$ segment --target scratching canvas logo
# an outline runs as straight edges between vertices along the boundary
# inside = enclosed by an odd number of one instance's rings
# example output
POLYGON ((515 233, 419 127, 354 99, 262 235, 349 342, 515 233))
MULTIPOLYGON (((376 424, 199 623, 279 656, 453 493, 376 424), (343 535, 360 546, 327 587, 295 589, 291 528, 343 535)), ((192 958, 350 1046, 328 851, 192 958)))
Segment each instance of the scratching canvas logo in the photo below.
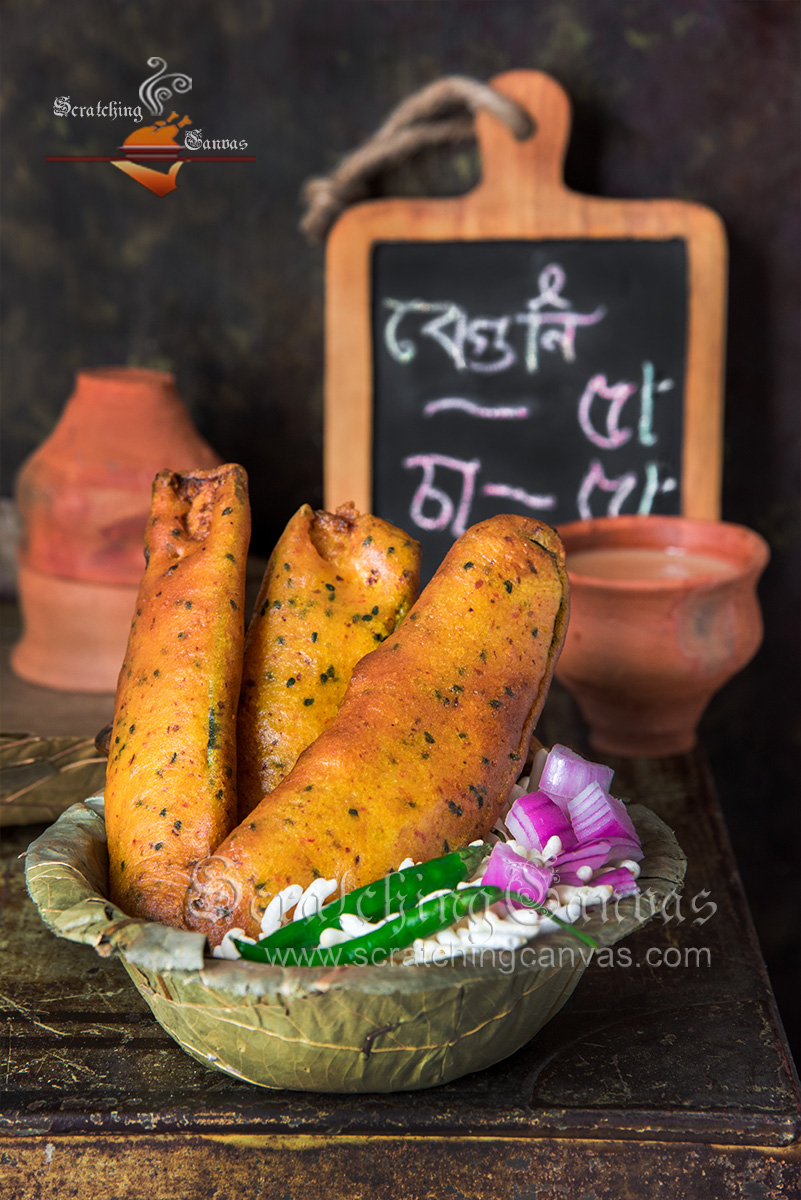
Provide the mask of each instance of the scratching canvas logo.
POLYGON ((202 129, 195 128, 189 115, 182 115, 172 107, 173 98, 192 91, 192 78, 184 73, 167 71, 167 61, 155 55, 146 61, 153 73, 144 80, 139 89, 140 105, 128 105, 116 100, 100 101, 87 105, 74 104, 70 96, 55 97, 53 105, 53 115, 63 118, 99 118, 107 120, 128 119, 137 126, 124 140, 115 154, 46 156, 46 162, 96 162, 109 163, 161 198, 177 189, 177 174, 186 162, 254 162, 256 157, 230 153, 248 148, 245 139, 205 138, 202 129), (146 109, 155 119, 151 124, 142 125, 146 109), (165 105, 172 110, 165 116, 165 105), (210 150, 218 153, 201 153, 210 150))

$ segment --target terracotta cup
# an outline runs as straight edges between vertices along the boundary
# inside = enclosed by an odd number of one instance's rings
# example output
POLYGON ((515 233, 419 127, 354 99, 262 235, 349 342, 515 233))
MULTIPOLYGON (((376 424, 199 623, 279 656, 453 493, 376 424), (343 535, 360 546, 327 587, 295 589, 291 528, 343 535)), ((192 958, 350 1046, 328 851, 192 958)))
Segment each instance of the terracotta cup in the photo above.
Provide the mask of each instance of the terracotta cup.
POLYGON ((169 373, 130 367, 108 367, 81 371, 56 427, 20 468, 15 489, 22 525, 18 584, 24 631, 10 659, 15 673, 29 682, 71 691, 113 692, 124 653, 140 579, 144 569, 143 546, 153 478, 163 467, 175 470, 209 469, 222 461, 196 429, 169 373))
POLYGON ((571 584, 571 614, 565 645, 556 669, 556 675, 574 696, 589 727, 591 744, 598 750, 626 756, 665 756, 687 752, 696 744, 696 727, 712 695, 753 657, 762 641, 763 625, 755 588, 769 557, 768 545, 755 531, 734 524, 677 517, 637 516, 592 519, 560 526, 571 584))

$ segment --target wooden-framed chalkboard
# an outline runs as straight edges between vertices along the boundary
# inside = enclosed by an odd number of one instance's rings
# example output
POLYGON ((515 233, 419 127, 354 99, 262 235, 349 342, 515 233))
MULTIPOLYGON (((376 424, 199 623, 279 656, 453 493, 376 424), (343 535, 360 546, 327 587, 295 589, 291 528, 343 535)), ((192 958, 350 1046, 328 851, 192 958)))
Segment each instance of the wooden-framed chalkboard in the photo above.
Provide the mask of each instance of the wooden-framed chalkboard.
POLYGON ((468 525, 499 511, 528 512, 556 525, 583 516, 652 511, 710 518, 719 517, 726 254, 722 223, 710 209, 677 200, 620 201, 579 195, 565 188, 561 174, 569 127, 568 97, 555 81, 540 72, 516 71, 493 80, 491 85, 524 105, 537 125, 533 136, 520 142, 494 117, 480 113, 475 123, 484 174, 476 190, 455 199, 393 199, 360 204, 341 215, 329 236, 326 272, 325 498, 328 508, 349 500, 411 531, 424 545, 424 574, 430 575, 454 538, 468 525))

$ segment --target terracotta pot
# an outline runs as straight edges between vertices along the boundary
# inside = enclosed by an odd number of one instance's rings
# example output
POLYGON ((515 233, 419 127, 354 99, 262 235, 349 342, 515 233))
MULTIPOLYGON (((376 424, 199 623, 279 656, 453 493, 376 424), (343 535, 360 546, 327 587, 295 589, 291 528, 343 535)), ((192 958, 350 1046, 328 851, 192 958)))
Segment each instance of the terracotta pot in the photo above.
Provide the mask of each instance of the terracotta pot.
POLYGON ((173 375, 145 369, 120 367, 84 370, 78 374, 75 388, 53 432, 20 468, 15 486, 22 526, 19 591, 25 633, 12 654, 12 669, 25 680, 67 690, 115 691, 139 582, 144 569, 143 544, 153 478, 163 467, 178 471, 217 466, 222 461, 196 430, 178 394, 173 375))
POLYGON ((596 749, 622 755, 664 756, 686 752, 696 744, 696 727, 712 695, 753 657, 762 641, 763 626, 755 587, 770 555, 766 542, 752 530, 732 524, 676 517, 637 516, 583 520, 558 528, 565 546, 571 589, 571 613, 567 637, 555 674, 576 697, 596 749), (604 557, 587 553, 604 550, 604 557))
POLYGON ((25 621, 25 634, 12 651, 11 662, 14 672, 21 678, 47 687, 78 692, 114 692, 125 651, 138 588, 131 585, 118 586, 71 580, 43 574, 20 564, 18 579, 19 598, 25 621))
POLYGON ((115 584, 138 584, 143 570, 143 538, 149 507, 152 481, 157 471, 166 467, 177 471, 218 466, 222 461, 198 433, 177 392, 173 375, 147 369, 121 367, 84 370, 77 375, 76 386, 53 432, 24 463, 17 476, 16 495, 24 529, 19 561, 33 570, 66 578, 115 584))

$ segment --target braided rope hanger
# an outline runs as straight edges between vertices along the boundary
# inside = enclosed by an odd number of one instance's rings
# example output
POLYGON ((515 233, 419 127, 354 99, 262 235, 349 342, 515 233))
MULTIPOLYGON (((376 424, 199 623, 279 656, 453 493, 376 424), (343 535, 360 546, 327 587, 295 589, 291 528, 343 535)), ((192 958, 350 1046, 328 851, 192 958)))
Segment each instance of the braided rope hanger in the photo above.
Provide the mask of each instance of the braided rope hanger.
POLYGON ((518 140, 523 140, 533 133, 533 123, 529 115, 519 104, 486 85, 465 76, 446 76, 412 94, 399 104, 380 128, 359 147, 344 158, 330 176, 310 178, 303 187, 302 195, 307 207, 299 227, 310 242, 323 241, 336 219, 347 206, 368 196, 368 182, 385 169, 398 165, 427 146, 468 141, 475 137, 474 118, 478 110, 488 111, 504 123, 518 140))

